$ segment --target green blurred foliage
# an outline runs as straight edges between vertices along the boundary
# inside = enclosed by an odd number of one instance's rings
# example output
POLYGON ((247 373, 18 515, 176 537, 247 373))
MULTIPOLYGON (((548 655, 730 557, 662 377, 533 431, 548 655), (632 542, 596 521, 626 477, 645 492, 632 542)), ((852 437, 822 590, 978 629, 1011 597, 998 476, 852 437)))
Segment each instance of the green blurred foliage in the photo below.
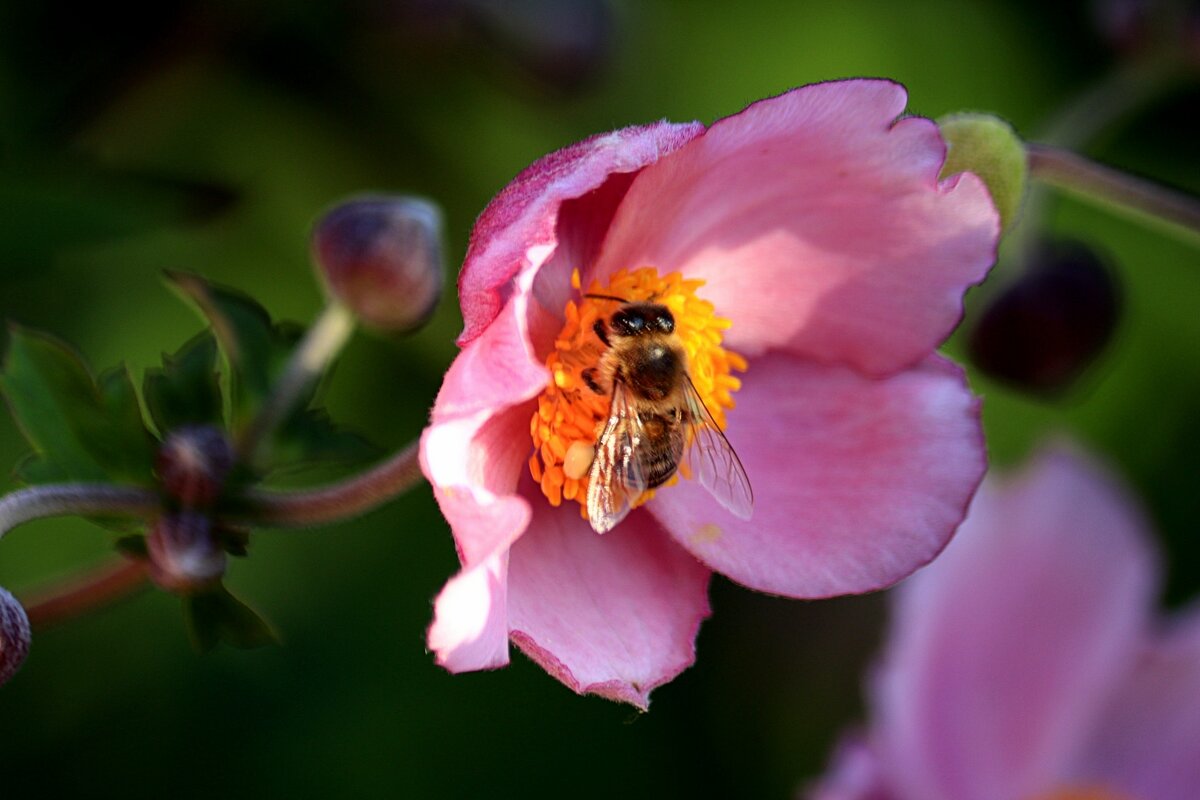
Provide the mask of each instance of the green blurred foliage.
MULTIPOLYGON (((1026 134, 1113 65, 1081 2, 1055 5, 999 0, 819 3, 614 2, 608 17, 583 2, 575 38, 538 27, 548 3, 504 3, 505 13, 467 23, 450 2, 202 3, 170 0, 135 16, 53 3, 0 6, 0 308, 7 320, 55 332, 95 364, 130 363, 135 380, 196 334, 197 321, 163 285, 163 270, 192 271, 250 294, 280 319, 310 320, 322 304, 307 254, 307 232, 317 213, 341 196, 371 190, 427 194, 445 207, 450 262, 460 259, 473 218, 508 179, 537 156, 597 131, 658 118, 711 120, 794 85, 842 76, 887 76, 907 84, 912 111, 931 117, 966 109, 994 111, 1026 134)), ((786 796, 823 766, 833 739, 861 712, 860 682, 878 644, 885 604, 882 595, 803 604, 755 595, 717 579, 696 666, 656 693, 646 716, 595 698, 577 698, 520 656, 502 672, 450 677, 422 649, 433 596, 457 565, 449 533, 425 487, 362 519, 313 532, 258 532, 227 582, 273 621, 284 647, 194 655, 180 620, 179 599, 154 591, 36 636, 28 663, 0 693, 0 766, 5 796, 239 797, 424 796, 786 796)), ((1067 431, 1111 461, 1145 500, 1170 561, 1168 601, 1183 603, 1200 587, 1197 475, 1200 395, 1200 259, 1195 249, 1090 208, 1063 200, 1050 208, 1053 229, 1093 242, 1113 255, 1125 290, 1126 319, 1113 345, 1079 385, 1055 402, 1026 397, 971 375, 982 395, 993 463, 1013 465, 1045 435, 1067 431)), ((419 434, 461 324, 451 295, 428 328, 400 342, 357 336, 318 398, 336 416, 391 449, 419 434)), ((1103 160, 1200 192, 1194 84, 1181 86, 1090 151, 1103 160)), ((0 583, 18 592, 110 552, 111 535, 78 519, 25 525, 0 546, 0 583)), ((27 451, 14 423, 0 420, 0 461, 14 465, 27 451)), ((990 282, 969 297, 966 323, 992 287, 990 282)), ((1002 263, 995 284, 1016 267, 1002 263)))

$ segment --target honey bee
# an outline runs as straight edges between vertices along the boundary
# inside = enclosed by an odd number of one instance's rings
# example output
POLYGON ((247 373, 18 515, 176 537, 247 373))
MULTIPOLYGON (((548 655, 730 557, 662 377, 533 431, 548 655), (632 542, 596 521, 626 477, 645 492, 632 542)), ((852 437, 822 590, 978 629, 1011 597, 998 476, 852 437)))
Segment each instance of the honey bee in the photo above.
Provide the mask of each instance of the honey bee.
POLYGON ((644 492, 664 484, 684 464, 686 474, 700 482, 720 504, 740 518, 749 519, 753 503, 752 489, 742 464, 696 390, 688 372, 686 352, 675 330, 675 319, 666 306, 653 302, 629 302, 617 297, 590 294, 586 296, 615 301, 623 304, 607 319, 597 320, 593 330, 607 348, 596 367, 583 371, 582 378, 590 390, 600 395, 612 395, 608 420, 595 445, 595 454, 588 472, 587 511, 593 530, 604 534, 621 521, 644 492))

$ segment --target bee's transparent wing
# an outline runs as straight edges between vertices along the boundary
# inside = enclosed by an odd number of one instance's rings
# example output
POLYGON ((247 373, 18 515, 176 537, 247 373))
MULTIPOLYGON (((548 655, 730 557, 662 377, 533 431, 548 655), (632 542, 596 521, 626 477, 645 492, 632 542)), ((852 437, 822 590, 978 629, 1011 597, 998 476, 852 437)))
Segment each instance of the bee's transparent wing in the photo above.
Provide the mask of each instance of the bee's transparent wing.
POLYGON ((689 416, 690 434, 687 439, 684 463, 691 477, 707 489, 719 503, 740 519, 750 519, 753 506, 753 494, 749 480, 739 458, 704 404, 689 376, 685 376, 684 392, 689 416))
POLYGON ((590 470, 587 497, 587 509, 590 523, 597 533, 607 533, 628 514, 633 504, 646 489, 646 483, 637 452, 642 436, 640 419, 621 380, 614 382, 608 422, 596 445, 595 457, 590 470))

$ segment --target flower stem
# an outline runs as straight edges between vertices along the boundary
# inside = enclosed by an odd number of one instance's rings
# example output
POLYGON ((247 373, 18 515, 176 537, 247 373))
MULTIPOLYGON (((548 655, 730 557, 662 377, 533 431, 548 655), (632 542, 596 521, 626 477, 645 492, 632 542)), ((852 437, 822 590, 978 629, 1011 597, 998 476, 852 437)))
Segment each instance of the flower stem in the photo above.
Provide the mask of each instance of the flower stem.
POLYGON ((1100 206, 1119 210, 1142 221, 1166 224, 1167 229, 1196 244, 1200 244, 1200 200, 1152 182, 1097 163, 1071 152, 1053 147, 1030 143, 1028 147, 1028 160, 1031 175, 1044 183, 1069 192, 1077 198, 1100 206))
POLYGON ((347 519, 367 512, 391 500, 422 480, 418 459, 419 443, 414 441, 390 458, 365 472, 334 484, 312 489, 286 491, 248 490, 241 497, 241 508, 230 512, 229 516, 237 517, 251 524, 290 527, 300 527, 347 519))
MULTIPOLYGON (((1102 133, 1116 127, 1159 98, 1183 76, 1183 63, 1175 52, 1121 62, 1109 73, 1070 101, 1036 132, 1034 138, 1046 145, 1075 150, 1083 149, 1102 133)), ((1018 223, 1007 237, 1004 248, 1007 259, 1014 263, 1026 263, 1031 257, 1042 221, 1047 215, 1047 198, 1044 186, 1032 185, 1027 191, 1018 223)))
POLYGON ((352 334, 356 323, 353 313, 337 301, 331 301, 309 328, 291 356, 272 392, 249 425, 242 431, 237 443, 238 452, 246 463, 254 463, 264 442, 287 418, 301 395, 321 376, 352 334))
POLYGON ((152 490, 103 484, 51 484, 28 487, 13 492, 0 498, 0 538, 17 526, 25 522, 45 517, 69 515, 114 514, 141 516, 151 515, 161 510, 162 502, 160 496, 152 490))
POLYGON ((93 569, 62 584, 38 590, 23 602, 32 627, 39 630, 52 626, 124 597, 145 584, 147 572, 145 563, 141 561, 122 559, 93 569))

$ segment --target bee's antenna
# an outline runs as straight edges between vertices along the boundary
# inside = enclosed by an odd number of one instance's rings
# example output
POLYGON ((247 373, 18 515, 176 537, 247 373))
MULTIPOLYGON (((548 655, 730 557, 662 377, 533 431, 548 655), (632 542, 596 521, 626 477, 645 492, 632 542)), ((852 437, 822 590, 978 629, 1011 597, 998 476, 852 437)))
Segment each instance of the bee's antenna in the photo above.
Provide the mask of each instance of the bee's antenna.
POLYGON ((624 303, 629 302, 623 298, 610 295, 594 293, 586 293, 582 296, 586 297, 584 298, 607 300, 624 303))

